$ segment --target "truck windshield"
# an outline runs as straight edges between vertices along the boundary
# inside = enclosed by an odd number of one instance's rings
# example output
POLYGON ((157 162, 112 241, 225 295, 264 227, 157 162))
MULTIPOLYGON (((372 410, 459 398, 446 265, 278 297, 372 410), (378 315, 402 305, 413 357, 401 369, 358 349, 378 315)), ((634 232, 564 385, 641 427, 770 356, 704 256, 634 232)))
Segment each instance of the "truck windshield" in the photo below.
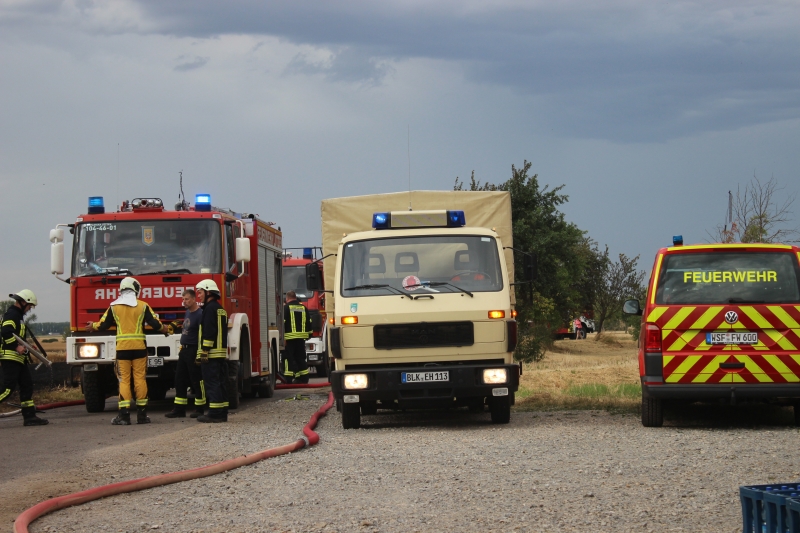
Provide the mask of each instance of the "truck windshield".
POLYGON ((656 293, 656 304, 709 304, 762 303, 769 304, 800 303, 800 270, 797 257, 794 253, 775 252, 769 253, 717 252, 713 253, 686 253, 666 255, 663 260, 656 293))
POLYGON ((156 272, 205 273, 218 273, 222 271, 222 245, 220 223, 215 220, 150 220, 146 221, 115 221, 100 223, 81 223, 76 228, 76 236, 73 253, 72 276, 83 276, 122 273, 129 275, 139 275, 156 272))
POLYGON ((285 292, 294 290, 299 300, 306 300, 313 296, 313 292, 307 289, 305 273, 305 266, 285 266, 283 269, 283 287, 285 292))
POLYGON ((344 248, 341 293, 345 297, 364 296, 380 296, 399 292, 421 294, 499 291, 504 287, 496 240, 487 236, 453 235, 436 235, 377 239, 347 243, 344 248))

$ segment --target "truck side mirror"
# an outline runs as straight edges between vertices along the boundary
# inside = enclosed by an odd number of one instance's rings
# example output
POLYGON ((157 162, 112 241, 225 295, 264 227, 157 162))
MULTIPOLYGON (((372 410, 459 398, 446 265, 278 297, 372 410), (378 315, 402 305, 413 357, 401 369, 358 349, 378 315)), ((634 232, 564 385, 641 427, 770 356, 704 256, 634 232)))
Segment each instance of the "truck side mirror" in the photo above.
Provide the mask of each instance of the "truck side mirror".
POLYGON ((321 290, 322 285, 321 280, 321 274, 318 262, 313 262, 305 265, 306 286, 309 290, 313 291, 317 291, 321 290))
POLYGON ((625 301, 623 308, 623 313, 631 315, 637 315, 641 316, 643 314, 643 310, 641 309, 639 301, 634 299, 625 301))
POLYGON ((240 237, 235 239, 235 259, 237 263, 242 262, 249 262, 251 258, 250 253, 250 239, 244 237, 240 237))
POLYGON ((531 252, 530 255, 526 255, 525 258, 524 267, 525 281, 533 282, 535 280, 536 274, 538 267, 538 257, 536 252, 531 252))
POLYGON ((51 246, 51 274, 60 275, 64 273, 64 242, 54 242, 51 246))

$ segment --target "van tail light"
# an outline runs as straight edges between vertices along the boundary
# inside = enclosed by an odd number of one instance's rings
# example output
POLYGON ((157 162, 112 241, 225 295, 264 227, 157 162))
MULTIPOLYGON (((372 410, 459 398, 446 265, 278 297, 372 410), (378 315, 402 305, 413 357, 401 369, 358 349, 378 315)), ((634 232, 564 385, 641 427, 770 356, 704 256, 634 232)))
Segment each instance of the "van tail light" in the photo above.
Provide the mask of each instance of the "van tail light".
POLYGON ((645 352, 662 352, 662 337, 660 328, 654 324, 646 324, 645 339, 645 352))

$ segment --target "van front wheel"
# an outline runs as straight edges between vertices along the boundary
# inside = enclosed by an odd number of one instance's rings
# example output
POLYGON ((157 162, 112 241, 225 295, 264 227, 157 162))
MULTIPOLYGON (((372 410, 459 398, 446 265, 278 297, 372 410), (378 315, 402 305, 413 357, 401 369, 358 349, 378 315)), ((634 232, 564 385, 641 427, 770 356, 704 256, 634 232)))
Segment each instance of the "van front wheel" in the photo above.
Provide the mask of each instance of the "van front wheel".
POLYGON ((663 409, 662 400, 660 399, 642 396, 642 414, 641 412, 642 425, 645 427, 661 427, 663 424, 663 409))
POLYGON ((498 396, 490 398, 490 410, 492 423, 497 424, 507 424, 510 420, 511 396, 498 396))
POLYGON ((341 411, 342 417, 342 423, 343 429, 356 429, 360 428, 361 420, 360 421, 361 415, 360 405, 357 403, 343 403, 341 411))

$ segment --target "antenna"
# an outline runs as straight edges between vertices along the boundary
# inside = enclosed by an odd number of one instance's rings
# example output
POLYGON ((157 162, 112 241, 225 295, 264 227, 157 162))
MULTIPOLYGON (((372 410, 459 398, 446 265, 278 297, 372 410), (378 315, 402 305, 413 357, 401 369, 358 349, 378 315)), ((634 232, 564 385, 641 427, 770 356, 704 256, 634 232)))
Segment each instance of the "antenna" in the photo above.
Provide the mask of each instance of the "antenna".
POLYGON ((188 210, 188 205, 186 201, 185 202, 185 197, 183 189, 182 176, 182 169, 179 173, 179 194, 178 198, 179 202, 176 205, 176 210, 188 210))
POLYGON ((412 211, 411 198, 411 169, 410 146, 410 124, 408 125, 407 142, 407 147, 408 169, 408 179, 409 201, 409 211, 412 211))

